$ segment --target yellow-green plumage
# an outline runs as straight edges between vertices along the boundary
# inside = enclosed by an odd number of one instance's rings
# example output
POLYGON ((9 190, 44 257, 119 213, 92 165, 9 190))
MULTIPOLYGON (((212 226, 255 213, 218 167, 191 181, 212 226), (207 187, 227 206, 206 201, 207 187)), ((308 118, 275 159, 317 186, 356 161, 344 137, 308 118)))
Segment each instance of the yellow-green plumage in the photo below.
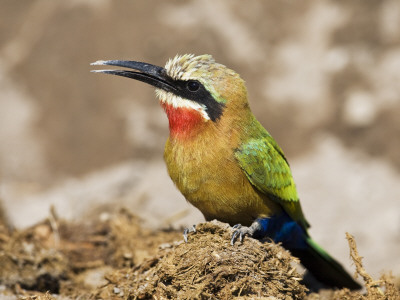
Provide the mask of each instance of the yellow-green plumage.
POLYGON ((207 220, 218 219, 233 225, 239 223, 248 226, 258 217, 267 217, 281 211, 281 206, 271 200, 264 194, 255 188, 248 179, 237 158, 237 150, 241 145, 241 138, 242 132, 241 127, 221 120, 219 124, 205 123, 201 125, 206 128, 193 138, 184 142, 175 139, 169 138, 166 144, 164 155, 170 177, 188 201, 198 208, 204 215, 207 220))
POLYGON ((170 177, 188 201, 199 209, 207 220, 217 219, 232 224, 240 224, 248 227, 237 228, 236 233, 245 234, 261 237, 269 237, 287 248, 300 258, 302 262, 321 282, 333 287, 347 287, 356 290, 359 286, 344 269, 317 244, 312 240, 307 231, 309 226, 303 214, 290 168, 282 150, 271 136, 256 119, 250 109, 247 98, 247 92, 244 82, 237 73, 214 61, 210 55, 195 56, 191 55, 182 55, 169 60, 164 68, 144 63, 132 61, 100 61, 94 64, 120 66, 135 70, 103 70, 97 71, 140 80, 156 87, 157 96, 169 119, 170 135, 166 143, 164 157, 170 177))

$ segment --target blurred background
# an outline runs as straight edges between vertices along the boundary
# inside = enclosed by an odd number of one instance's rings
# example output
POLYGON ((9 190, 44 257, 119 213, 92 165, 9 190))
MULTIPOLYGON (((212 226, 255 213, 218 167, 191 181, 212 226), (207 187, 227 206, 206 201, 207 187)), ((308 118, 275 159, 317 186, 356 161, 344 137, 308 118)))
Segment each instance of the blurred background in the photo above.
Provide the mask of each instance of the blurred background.
POLYGON ((395 0, 357 1, 245 1, 216 1, 212 0, 184 1, 73 0, 67 1, 42 0, 28 1, 2 0, 0 12, 0 194, 3 218, 16 229, 29 226, 47 217, 52 205, 60 217, 74 221, 103 215, 124 206, 142 218, 148 227, 185 226, 203 221, 201 214, 188 204, 172 184, 162 160, 164 143, 168 135, 168 122, 154 95, 154 90, 145 84, 122 78, 90 73, 90 63, 100 59, 126 59, 144 61, 163 66, 169 57, 185 53, 212 54, 217 61, 237 71, 247 83, 251 106, 255 114, 283 148, 291 165, 306 216, 312 225, 311 235, 350 269, 349 251, 345 237, 346 230, 355 236, 367 270, 376 276, 391 269, 396 276, 400 273, 400 2, 395 0))

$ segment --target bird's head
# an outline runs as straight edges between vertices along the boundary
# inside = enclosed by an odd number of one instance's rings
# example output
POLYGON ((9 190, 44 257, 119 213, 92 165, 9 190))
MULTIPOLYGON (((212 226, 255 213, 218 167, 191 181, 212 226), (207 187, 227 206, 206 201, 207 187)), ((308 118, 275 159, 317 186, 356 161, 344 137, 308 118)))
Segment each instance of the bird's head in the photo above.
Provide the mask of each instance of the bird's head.
POLYGON ((186 131, 191 130, 193 126, 208 122, 218 123, 227 111, 232 110, 239 111, 248 106, 246 89, 243 81, 238 74, 221 64, 216 63, 212 56, 208 55, 195 56, 186 54, 187 55, 178 55, 166 63, 165 68, 142 62, 114 60, 96 62, 91 65, 110 65, 128 68, 132 70, 94 70, 98 72, 122 76, 142 81, 156 87, 156 94, 168 115, 171 131, 182 130, 186 131))

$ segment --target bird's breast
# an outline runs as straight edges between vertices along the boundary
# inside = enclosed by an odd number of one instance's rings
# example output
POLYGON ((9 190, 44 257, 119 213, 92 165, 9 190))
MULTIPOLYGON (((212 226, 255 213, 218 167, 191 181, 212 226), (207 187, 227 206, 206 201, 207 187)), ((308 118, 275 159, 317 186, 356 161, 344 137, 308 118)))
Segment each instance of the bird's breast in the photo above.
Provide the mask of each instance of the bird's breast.
POLYGON ((256 190, 251 184, 240 167, 234 155, 235 148, 233 144, 238 143, 235 136, 220 138, 212 134, 208 135, 204 133, 195 138, 184 142, 171 136, 166 143, 164 156, 169 174, 172 180, 188 201, 200 210, 207 220, 217 219, 232 224, 240 223, 249 226, 256 217, 271 215, 275 205, 266 206, 265 197, 256 190))

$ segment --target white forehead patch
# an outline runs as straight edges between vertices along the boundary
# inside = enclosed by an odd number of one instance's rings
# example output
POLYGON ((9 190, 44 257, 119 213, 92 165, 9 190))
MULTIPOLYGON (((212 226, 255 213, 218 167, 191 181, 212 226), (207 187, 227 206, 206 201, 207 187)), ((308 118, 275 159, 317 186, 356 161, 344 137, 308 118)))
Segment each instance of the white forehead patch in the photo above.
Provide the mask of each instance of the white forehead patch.
POLYGON ((168 75, 172 78, 176 80, 187 80, 192 79, 192 74, 198 70, 205 67, 215 63, 215 61, 211 55, 205 55, 195 56, 192 54, 186 54, 182 55, 176 55, 173 59, 169 59, 165 66, 166 71, 168 75))
POLYGON ((210 120, 210 118, 207 113, 206 111, 207 109, 205 105, 196 102, 191 100, 185 99, 172 93, 159 89, 156 89, 156 95, 159 100, 163 103, 168 103, 166 104, 170 105, 175 108, 187 108, 195 110, 199 112, 205 120, 210 120))

